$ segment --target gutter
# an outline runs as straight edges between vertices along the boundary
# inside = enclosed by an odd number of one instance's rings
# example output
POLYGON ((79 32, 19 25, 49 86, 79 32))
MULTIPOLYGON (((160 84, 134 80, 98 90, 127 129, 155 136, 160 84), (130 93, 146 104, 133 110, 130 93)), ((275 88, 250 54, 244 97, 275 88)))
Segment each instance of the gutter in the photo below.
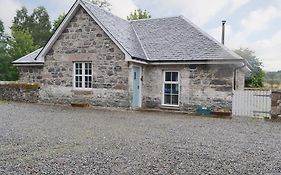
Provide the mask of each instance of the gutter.
POLYGON ((244 60, 242 59, 214 59, 210 60, 210 59, 191 60, 173 60, 169 59, 165 60, 149 60, 141 58, 136 57, 132 57, 132 59, 139 60, 139 61, 143 61, 149 64, 152 63, 152 64, 155 63, 196 63, 200 62, 204 63, 221 62, 231 62, 229 63, 237 62, 241 62, 244 60))
POLYGON ((44 64, 44 62, 35 62, 31 63, 25 62, 21 62, 23 63, 12 63, 13 65, 18 66, 43 66, 44 64))

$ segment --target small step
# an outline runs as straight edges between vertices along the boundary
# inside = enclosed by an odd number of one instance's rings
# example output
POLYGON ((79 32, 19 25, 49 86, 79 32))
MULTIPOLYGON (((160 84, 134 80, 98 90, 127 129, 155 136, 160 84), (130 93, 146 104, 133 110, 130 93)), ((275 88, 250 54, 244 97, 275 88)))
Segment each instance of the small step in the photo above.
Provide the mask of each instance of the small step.
POLYGON ((89 104, 87 103, 71 103, 71 106, 74 107, 81 107, 82 108, 89 107, 89 104))

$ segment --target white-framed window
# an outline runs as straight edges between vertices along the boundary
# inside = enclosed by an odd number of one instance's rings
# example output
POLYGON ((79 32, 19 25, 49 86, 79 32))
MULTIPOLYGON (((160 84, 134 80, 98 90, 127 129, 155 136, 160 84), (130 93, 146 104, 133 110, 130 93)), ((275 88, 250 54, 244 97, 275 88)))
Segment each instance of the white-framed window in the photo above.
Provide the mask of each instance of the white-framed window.
POLYGON ((164 71, 164 75, 163 96, 163 105, 176 106, 180 105, 179 104, 179 72, 177 71, 164 71))
POLYGON ((90 62, 74 62, 74 74, 73 87, 79 89, 87 89, 92 88, 92 63, 90 62))

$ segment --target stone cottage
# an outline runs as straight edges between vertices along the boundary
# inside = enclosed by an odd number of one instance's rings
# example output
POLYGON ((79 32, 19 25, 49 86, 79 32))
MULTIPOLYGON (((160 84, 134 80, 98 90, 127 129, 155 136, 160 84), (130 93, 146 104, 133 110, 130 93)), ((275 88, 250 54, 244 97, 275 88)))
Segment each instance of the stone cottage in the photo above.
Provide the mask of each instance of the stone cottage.
POLYGON ((41 83, 40 96, 40 101, 55 103, 71 103, 75 101, 83 101, 95 106, 107 106, 131 108, 173 108, 181 110, 193 110, 199 105, 221 108, 230 108, 233 89, 244 88, 244 74, 249 71, 248 64, 245 60, 228 49, 182 16, 174 17, 128 21, 120 18, 100 8, 85 0, 77 0, 70 10, 61 24, 45 46, 13 62, 18 67, 20 74, 20 81, 27 82, 37 82, 41 83))

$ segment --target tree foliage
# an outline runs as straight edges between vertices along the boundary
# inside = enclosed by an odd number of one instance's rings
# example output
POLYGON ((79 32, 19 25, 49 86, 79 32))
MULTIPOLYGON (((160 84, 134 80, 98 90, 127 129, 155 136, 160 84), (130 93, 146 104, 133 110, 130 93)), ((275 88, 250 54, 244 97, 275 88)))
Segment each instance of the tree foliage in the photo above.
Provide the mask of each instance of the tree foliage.
POLYGON ((12 31, 12 37, 8 40, 9 48, 8 47, 9 56, 14 60, 26 55, 39 48, 41 46, 36 45, 30 32, 28 31, 12 31))
POLYGON ((0 19, 0 35, 1 39, 4 34, 4 25, 2 21, 0 19))
POLYGON ((241 48, 234 51, 243 58, 247 60, 252 67, 253 69, 246 77, 245 81, 245 85, 246 87, 257 88, 263 87, 263 83, 265 78, 265 73, 262 69, 263 65, 261 61, 258 57, 255 56, 255 52, 247 48, 241 48))
POLYGON ((61 16, 60 14, 58 18, 54 20, 52 28, 52 33, 54 33, 62 22, 65 17, 65 14, 61 14, 61 16))
POLYGON ((99 7, 110 11, 111 10, 110 6, 111 8, 111 4, 106 0, 91 0, 89 1, 98 6, 99 6, 99 7))
POLYGON ((11 29, 11 30, 15 32, 17 31, 26 32, 24 31, 29 31, 33 39, 35 44, 40 46, 44 46, 50 37, 51 35, 51 24, 47 10, 43 7, 38 7, 34 9, 32 14, 28 16, 28 10, 24 7, 21 8, 21 9, 16 12, 16 17, 15 15, 11 29))
POLYGON ((128 15, 130 16, 127 16, 127 19, 130 20, 147 19, 151 18, 151 16, 145 9, 144 11, 140 9, 136 9, 138 10, 135 10, 128 15))
POLYGON ((7 67, 7 77, 4 79, 9 80, 17 80, 18 78, 18 72, 15 66, 12 65, 11 62, 17 59, 30 53, 40 47, 34 43, 32 35, 27 31, 12 31, 12 37, 10 37, 7 41, 8 46, 7 51, 7 56, 8 56, 5 63, 7 67))
POLYGON ((9 72, 8 70, 9 60, 7 52, 7 39, 4 32, 4 26, 2 21, 0 19, 0 80, 8 80, 11 75, 7 72, 9 72))

